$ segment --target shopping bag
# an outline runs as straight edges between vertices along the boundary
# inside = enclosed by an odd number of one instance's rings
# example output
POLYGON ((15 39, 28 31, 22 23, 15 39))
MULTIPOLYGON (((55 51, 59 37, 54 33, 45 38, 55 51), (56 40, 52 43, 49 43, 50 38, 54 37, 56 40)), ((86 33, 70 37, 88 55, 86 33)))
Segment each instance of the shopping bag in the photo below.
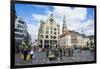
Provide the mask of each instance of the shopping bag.
POLYGON ((24 54, 21 54, 21 58, 23 61, 24 57, 24 54))
POLYGON ((31 57, 29 53, 27 56, 27 60, 30 60, 31 57))

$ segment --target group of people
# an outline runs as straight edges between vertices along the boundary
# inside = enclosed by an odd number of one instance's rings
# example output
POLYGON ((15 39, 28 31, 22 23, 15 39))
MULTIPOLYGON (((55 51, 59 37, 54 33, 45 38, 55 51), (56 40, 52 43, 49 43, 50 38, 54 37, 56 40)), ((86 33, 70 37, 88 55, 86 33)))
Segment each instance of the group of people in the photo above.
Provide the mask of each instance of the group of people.
POLYGON ((65 48, 67 49, 62 48, 58 47, 60 48, 55 48, 51 49, 53 48, 47 49, 46 54, 47 54, 47 58, 48 58, 48 54, 50 50, 52 51, 55 56, 55 58, 60 59, 58 60, 63 60, 63 56, 75 56, 73 55, 74 53, 74 48, 65 48))
POLYGON ((21 53, 21 59, 25 61, 27 60, 31 60, 34 59, 34 51, 31 47, 31 49, 26 48, 25 47, 21 53))
POLYGON ((74 49, 72 48, 67 48, 65 49, 59 48, 59 52, 60 58, 62 61, 62 56, 69 56, 70 57, 75 55, 73 55, 74 53, 74 49))

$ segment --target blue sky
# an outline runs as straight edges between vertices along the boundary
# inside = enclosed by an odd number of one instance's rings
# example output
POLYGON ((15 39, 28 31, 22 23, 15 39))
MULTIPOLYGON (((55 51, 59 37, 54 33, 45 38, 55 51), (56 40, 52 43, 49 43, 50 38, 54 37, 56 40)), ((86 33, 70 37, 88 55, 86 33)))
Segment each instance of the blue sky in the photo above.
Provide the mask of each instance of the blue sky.
POLYGON ((76 7, 74 8, 68 7, 52 6, 38 5, 32 4, 34 5, 30 4, 17 4, 15 5, 16 15, 20 17, 21 17, 26 20, 27 26, 28 26, 28 30, 30 34, 31 35, 33 40, 37 38, 38 30, 40 22, 39 23, 40 19, 44 18, 42 19, 46 20, 48 17, 48 15, 49 17, 51 13, 53 13, 55 20, 59 25, 60 23, 60 30, 62 27, 62 20, 64 15, 66 15, 66 23, 69 30, 73 30, 77 31, 81 33, 82 30, 86 35, 93 35, 94 33, 94 9, 92 8, 80 8, 76 7))

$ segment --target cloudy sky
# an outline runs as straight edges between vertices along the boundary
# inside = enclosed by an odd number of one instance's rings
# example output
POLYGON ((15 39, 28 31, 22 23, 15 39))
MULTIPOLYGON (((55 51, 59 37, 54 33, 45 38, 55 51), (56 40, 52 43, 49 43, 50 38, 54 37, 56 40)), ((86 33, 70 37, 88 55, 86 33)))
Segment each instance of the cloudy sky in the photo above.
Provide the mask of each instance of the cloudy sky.
POLYGON ((40 23, 40 19, 44 18, 42 19, 46 20, 48 17, 48 15, 49 17, 52 12, 55 19, 55 20, 59 25, 60 23, 60 29, 62 29, 62 25, 63 21, 62 23, 63 19, 63 16, 66 15, 66 21, 67 27, 69 30, 73 30, 81 33, 83 31, 84 34, 89 35, 93 35, 94 33, 94 8, 90 8, 76 7, 72 7, 68 6, 68 7, 59 6, 55 6, 45 5, 47 6, 43 5, 38 5, 32 4, 34 5, 30 4, 32 5, 28 4, 16 4, 15 7, 16 12, 17 16, 22 17, 24 19, 25 19, 26 22, 28 27, 29 34, 31 35, 32 39, 33 40, 37 38, 38 31, 40 23))

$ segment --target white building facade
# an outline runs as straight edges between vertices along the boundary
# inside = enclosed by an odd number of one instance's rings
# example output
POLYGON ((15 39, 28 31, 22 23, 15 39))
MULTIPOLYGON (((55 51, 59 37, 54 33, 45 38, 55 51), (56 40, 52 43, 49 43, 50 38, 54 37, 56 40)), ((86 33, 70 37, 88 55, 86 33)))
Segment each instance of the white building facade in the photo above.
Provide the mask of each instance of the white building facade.
POLYGON ((18 46, 20 45, 22 41, 25 41, 26 43, 31 44, 31 38, 28 32, 27 27, 25 20, 19 17, 18 16, 15 20, 15 45, 18 46))
POLYGON ((40 25, 38 33, 38 45, 42 48, 46 48, 50 47, 54 45, 58 45, 58 41, 59 37, 58 39, 60 31, 59 27, 60 28, 59 24, 57 24, 53 17, 53 14, 51 14, 48 19, 44 21, 45 20, 41 19, 40 24, 40 25))

